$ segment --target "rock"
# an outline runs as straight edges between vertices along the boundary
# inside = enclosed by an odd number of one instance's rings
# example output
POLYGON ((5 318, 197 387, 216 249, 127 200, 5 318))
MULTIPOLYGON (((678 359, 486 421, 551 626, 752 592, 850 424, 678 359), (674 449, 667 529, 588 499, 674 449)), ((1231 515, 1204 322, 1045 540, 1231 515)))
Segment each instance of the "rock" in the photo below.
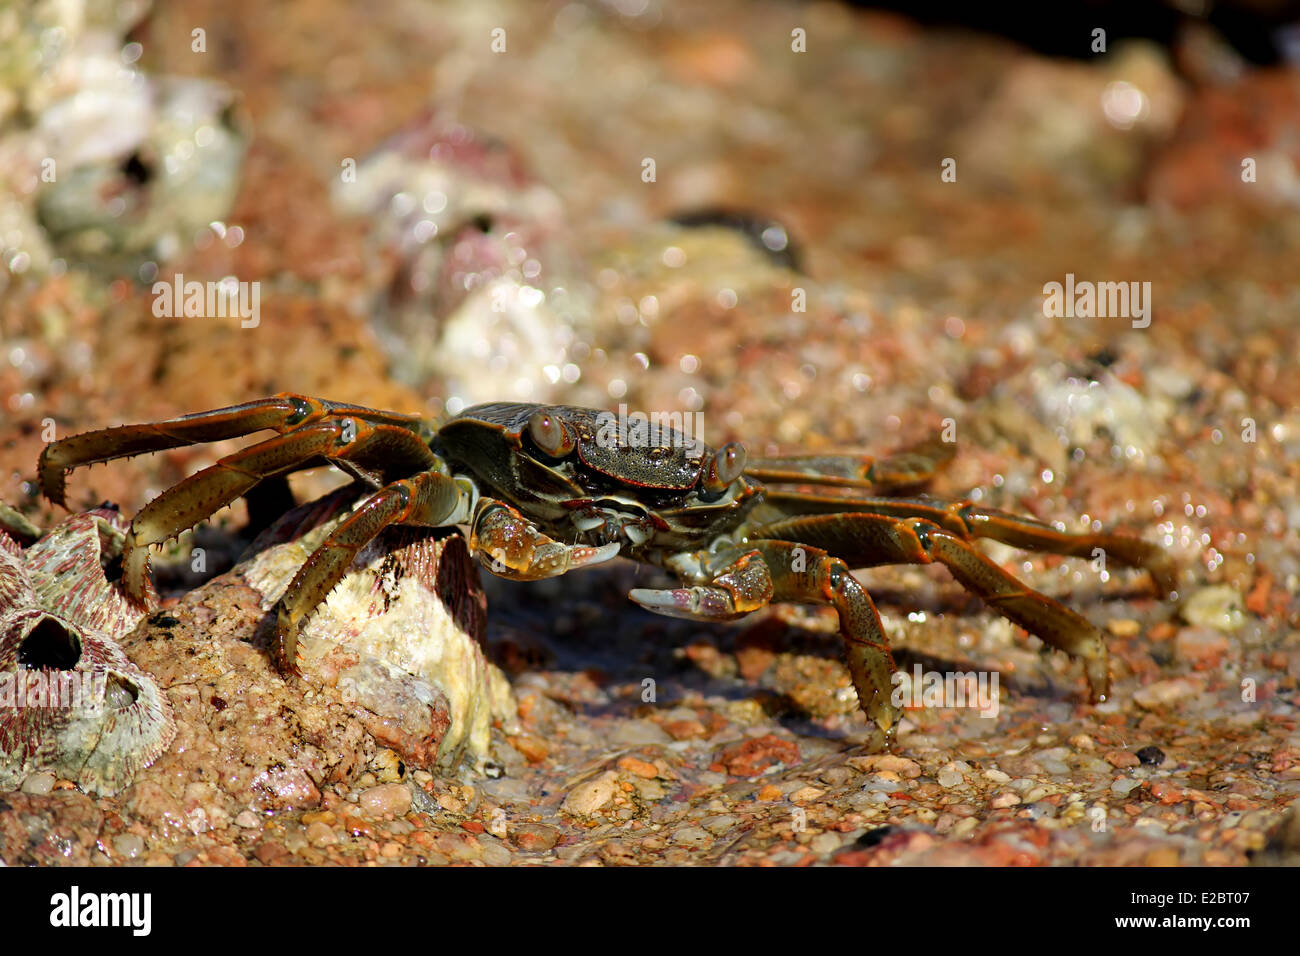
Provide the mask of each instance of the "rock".
POLYGON ((1201 588, 1189 594, 1180 609, 1181 617, 1190 624, 1230 632, 1238 630, 1245 621, 1242 595, 1237 589, 1227 585, 1214 585, 1201 588))
POLYGON ((673 842, 687 845, 700 846, 712 842, 712 836, 702 828, 694 826, 687 826, 675 831, 672 836, 673 842))
POLYGON ((618 767, 644 779, 652 779, 658 776, 658 768, 653 764, 630 755, 622 758, 617 763, 618 767))
POLYGON ((1158 747, 1153 745, 1149 745, 1137 750, 1136 755, 1141 764, 1152 766, 1160 766, 1166 759, 1166 754, 1158 747))
POLYGON ((507 839, 521 851, 537 852, 551 850, 556 844, 559 837, 559 832, 556 828, 540 824, 526 823, 509 826, 507 833, 507 839))
POLYGON ((22 783, 21 790, 24 794, 39 795, 47 794, 52 790, 56 779, 54 773, 42 772, 29 775, 22 783))
POLYGON ((800 755, 798 746, 792 742, 770 734, 753 738, 727 746, 723 750, 719 761, 732 776, 755 776, 774 765, 783 763, 789 765, 796 763, 800 755))
POLYGON ((592 815, 612 799, 617 789, 617 773, 608 771, 595 779, 577 785, 567 795, 562 805, 562 809, 573 815, 592 815))
POLYGON ((410 811, 412 800, 410 790, 405 784, 390 783, 376 786, 363 791, 359 796, 358 801, 359 808, 373 818, 380 818, 390 813, 394 818, 403 816, 410 811))
POLYGON ((141 855, 145 848, 144 840, 137 834, 131 833, 123 833, 114 837, 112 842, 115 853, 124 859, 134 859, 141 855))
POLYGON ((1120 769, 1124 769, 1138 766, 1141 762, 1139 757, 1135 754, 1127 751, 1115 750, 1107 752, 1104 756, 1104 760, 1112 766, 1120 769))
POLYGON ((892 754, 875 754, 871 755, 849 758, 848 765, 865 773, 873 771, 890 771, 905 779, 917 779, 921 774, 921 767, 915 760, 892 754))
POLYGON ((1175 656, 1191 664, 1194 669, 1203 670, 1217 667, 1230 649, 1229 639, 1219 630, 1209 627, 1198 626, 1181 629, 1174 640, 1175 656))
POLYGON ((306 827, 306 838, 309 844, 318 847, 328 846, 338 841, 330 824, 317 820, 306 827))
POLYGON ((1135 704, 1147 710, 1154 710, 1171 705, 1199 693, 1201 689, 1201 685, 1185 678, 1171 678, 1153 683, 1138 690, 1133 697, 1135 704))

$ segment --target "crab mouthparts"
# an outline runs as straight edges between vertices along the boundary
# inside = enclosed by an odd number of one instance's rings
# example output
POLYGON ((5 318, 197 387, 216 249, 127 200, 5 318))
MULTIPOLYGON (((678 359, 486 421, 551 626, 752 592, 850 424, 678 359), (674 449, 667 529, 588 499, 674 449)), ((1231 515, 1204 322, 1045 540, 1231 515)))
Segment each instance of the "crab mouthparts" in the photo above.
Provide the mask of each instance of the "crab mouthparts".
POLYGON ((633 547, 637 547, 648 541, 652 536, 652 532, 645 527, 645 519, 641 517, 629 516, 621 512, 599 508, 593 508, 585 512, 573 515, 573 523, 578 531, 585 534, 595 532, 595 536, 603 542, 610 542, 623 538, 633 547))

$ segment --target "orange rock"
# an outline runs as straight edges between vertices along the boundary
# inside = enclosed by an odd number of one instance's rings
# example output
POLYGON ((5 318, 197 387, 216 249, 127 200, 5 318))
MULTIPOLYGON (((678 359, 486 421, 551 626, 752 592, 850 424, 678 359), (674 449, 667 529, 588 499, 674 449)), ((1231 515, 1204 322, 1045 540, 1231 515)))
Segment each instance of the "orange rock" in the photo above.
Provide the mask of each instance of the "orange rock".
POLYGON ((507 736, 507 742, 526 758, 529 763, 534 764, 544 761, 549 755, 549 751, 544 742, 536 737, 526 734, 507 736))
POLYGON ((736 743, 725 748, 721 756, 721 761, 729 774, 736 776, 754 776, 777 763, 794 764, 799 760, 799 748, 792 742, 770 734, 736 743))
POLYGON ((1103 758, 1114 767, 1124 769, 1139 766, 1141 761, 1135 754, 1127 751, 1119 750, 1113 750, 1106 753, 1103 758))
POLYGON ((658 775, 658 770, 655 765, 630 755, 620 759, 616 764, 619 768, 645 779, 652 779, 658 775))
POLYGON ((706 729, 700 721, 692 719, 680 720, 670 721, 663 724, 663 730, 678 741, 706 735, 706 729))

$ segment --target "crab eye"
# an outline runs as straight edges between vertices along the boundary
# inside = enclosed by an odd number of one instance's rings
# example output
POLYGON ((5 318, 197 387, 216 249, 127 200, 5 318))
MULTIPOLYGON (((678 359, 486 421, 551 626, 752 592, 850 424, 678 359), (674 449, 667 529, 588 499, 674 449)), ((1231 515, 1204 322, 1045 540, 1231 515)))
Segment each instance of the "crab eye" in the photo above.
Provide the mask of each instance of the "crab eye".
POLYGON ((558 417, 546 409, 538 409, 531 414, 528 420, 529 433, 533 441, 543 453, 552 457, 562 457, 572 451, 575 443, 572 436, 558 417))
POLYGON ((716 452, 705 476, 704 486, 707 491, 718 494, 722 492, 743 473, 746 462, 746 451, 740 443, 732 442, 725 445, 716 452))

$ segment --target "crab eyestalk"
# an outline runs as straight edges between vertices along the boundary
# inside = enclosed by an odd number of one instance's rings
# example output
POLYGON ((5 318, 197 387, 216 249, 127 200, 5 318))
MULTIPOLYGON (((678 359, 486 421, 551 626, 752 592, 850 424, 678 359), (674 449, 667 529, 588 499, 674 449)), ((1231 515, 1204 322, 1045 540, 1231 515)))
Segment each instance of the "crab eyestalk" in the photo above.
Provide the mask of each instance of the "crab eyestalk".
POLYGON ((744 472, 747 456, 743 445, 737 442, 730 442, 717 450, 703 474, 702 488, 711 495, 721 495, 744 472))
POLYGON ((573 451, 576 443, 576 437, 565 424, 562 419, 545 408, 539 408, 528 418, 528 428, 530 436, 539 449, 552 458, 561 458, 573 451))

